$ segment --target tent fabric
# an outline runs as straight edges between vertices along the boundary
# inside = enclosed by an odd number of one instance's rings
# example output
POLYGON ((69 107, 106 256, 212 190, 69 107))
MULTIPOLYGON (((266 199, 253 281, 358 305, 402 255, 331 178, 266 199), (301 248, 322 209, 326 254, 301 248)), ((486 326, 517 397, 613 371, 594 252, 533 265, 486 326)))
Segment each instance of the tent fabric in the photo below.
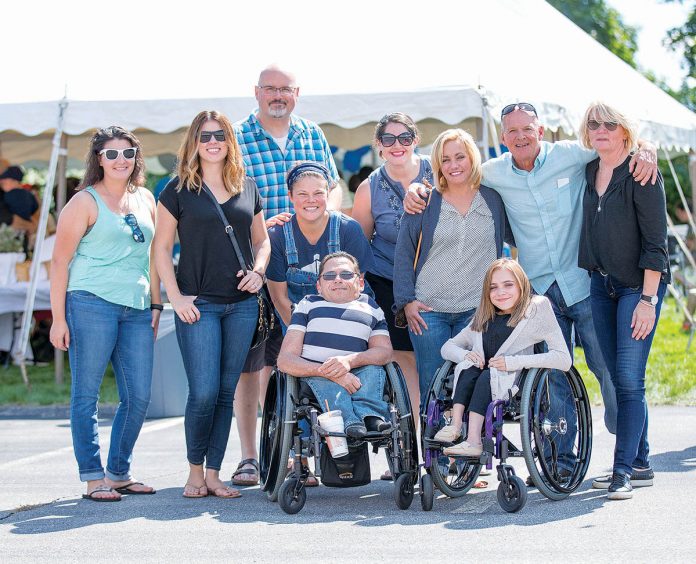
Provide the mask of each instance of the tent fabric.
MULTIPOLYGON (((102 91, 88 90, 93 100, 70 99, 65 118, 65 133, 80 138, 78 148, 86 147, 84 136, 93 128, 115 123, 153 137, 143 144, 150 155, 171 151, 195 114, 202 109, 218 109, 234 120, 243 119, 257 104, 251 96, 233 96, 251 90, 255 80, 248 68, 260 69, 274 59, 296 72, 301 90, 296 113, 326 126, 330 143, 348 149, 363 146, 371 141, 371 125, 384 113, 400 110, 420 121, 451 125, 466 122, 479 128, 486 107, 497 121, 501 107, 512 101, 529 101, 537 107, 541 119, 552 131, 575 132, 587 105, 598 97, 640 121, 640 135, 668 149, 682 151, 696 147, 696 115, 624 63, 543 0, 470 0, 466 2, 434 1, 425 6, 420 2, 404 0, 395 19, 394 4, 356 0, 341 21, 334 22, 324 3, 308 0, 289 10, 287 4, 269 0, 277 8, 284 6, 282 29, 302 29, 297 49, 287 48, 278 56, 278 41, 260 39, 257 25, 235 25, 235 45, 253 45, 252 56, 239 60, 239 73, 213 81, 198 78, 220 76, 219 60, 202 57, 198 46, 192 50, 185 40, 168 42, 169 58, 181 63, 193 54, 199 67, 190 81, 151 79, 146 100, 112 99, 126 94, 112 81, 105 81, 102 91), (230 97, 205 97, 212 89, 231 82, 230 97), (341 60, 361 61, 359 72, 347 72, 341 60), (313 47, 308 57, 298 48, 306 42, 313 47), (176 93, 184 91, 188 97, 177 99, 176 93)), ((0 104, 0 138, 2 155, 17 163, 50 150, 50 132, 55 126, 58 110, 56 102, 0 104)), ((258 8, 250 2, 218 4, 218 22, 229 16, 239 21, 256 21, 258 8)), ((137 98, 139 77, 135 76, 127 92, 137 98)), ((178 33, 176 28, 193 19, 176 18, 171 35, 178 33)), ((270 35, 280 23, 268 19, 265 24, 270 35)), ((36 99, 51 99, 47 89, 36 92, 36 99)), ((236 59, 229 59, 230 69, 236 69, 236 59)), ((72 138, 68 147, 74 155, 72 138)))

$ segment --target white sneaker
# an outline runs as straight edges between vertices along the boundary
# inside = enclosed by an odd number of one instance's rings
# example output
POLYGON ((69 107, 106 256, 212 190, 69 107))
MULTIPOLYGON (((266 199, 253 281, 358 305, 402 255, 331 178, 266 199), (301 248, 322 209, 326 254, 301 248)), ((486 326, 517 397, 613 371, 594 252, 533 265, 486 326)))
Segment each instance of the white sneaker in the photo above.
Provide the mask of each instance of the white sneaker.
POLYGON ((465 441, 461 442, 461 443, 448 447, 443 450, 443 454, 447 455, 456 456, 463 456, 476 457, 482 455, 482 445, 472 445, 465 441))
POLYGON ((441 442, 453 442, 461 436, 461 428, 458 428, 452 425, 447 425, 438 431, 433 438, 433 440, 441 442))

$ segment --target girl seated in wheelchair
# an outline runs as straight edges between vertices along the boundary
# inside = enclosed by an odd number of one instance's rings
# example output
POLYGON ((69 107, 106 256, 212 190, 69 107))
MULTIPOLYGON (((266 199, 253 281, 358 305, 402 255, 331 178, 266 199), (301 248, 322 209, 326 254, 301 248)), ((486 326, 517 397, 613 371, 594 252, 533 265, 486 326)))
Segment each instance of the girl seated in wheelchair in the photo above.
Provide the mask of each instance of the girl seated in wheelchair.
POLYGON ((442 358, 456 363, 451 424, 440 429, 433 439, 437 441, 453 443, 460 438, 465 407, 469 408, 468 433, 464 441, 444 449, 443 454, 453 456, 480 456, 482 452, 481 434, 487 408, 493 399, 507 399, 509 389, 513 386, 518 370, 535 367, 553 368, 565 371, 571 367, 572 361, 549 300, 545 296, 532 295, 530 281, 518 262, 508 259, 498 259, 490 265, 484 279, 480 304, 470 324, 462 331, 443 345, 441 352, 442 358), (545 341, 549 352, 534 354, 534 345, 545 341))
POLYGON ((278 359, 278 369, 295 377, 304 377, 322 407, 341 410, 347 435, 354 438, 364 438, 368 431, 384 432, 392 427, 386 420, 388 407, 383 398, 386 375, 383 366, 392 360, 392 348, 383 312, 373 299, 362 293, 364 284, 357 260, 346 252, 328 254, 321 262, 317 284, 318 295, 307 296, 298 303, 292 315, 278 359))

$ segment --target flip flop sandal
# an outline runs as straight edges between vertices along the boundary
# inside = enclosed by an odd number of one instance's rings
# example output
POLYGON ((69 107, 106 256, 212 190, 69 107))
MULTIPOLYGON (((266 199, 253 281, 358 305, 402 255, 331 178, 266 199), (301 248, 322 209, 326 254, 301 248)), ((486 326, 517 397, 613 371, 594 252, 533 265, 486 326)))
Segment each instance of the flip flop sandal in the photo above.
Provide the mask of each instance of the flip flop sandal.
POLYGON ((241 461, 232 475, 231 483, 234 485, 247 486, 253 486, 259 484, 259 463, 256 459, 250 458, 241 461), (255 478, 247 479, 238 479, 235 477, 241 474, 253 475, 255 478), (246 465, 250 465, 254 468, 242 468, 246 465))
POLYGON ((117 491, 106 485, 102 485, 97 487, 91 492, 87 494, 83 494, 81 498, 96 502, 117 502, 121 501, 121 497, 115 498, 94 497, 94 493, 105 492, 113 492, 117 491))
POLYGON ((141 482, 134 481, 114 489, 117 492, 124 495, 152 495, 158 493, 153 489, 147 491, 134 490, 130 488, 135 485, 146 485, 141 482))
POLYGON ((213 497, 217 497, 223 499, 233 499, 238 498, 242 496, 241 492, 232 488, 225 486, 226 487, 221 487, 214 490, 210 489, 208 491, 208 495, 213 497), (222 491, 227 492, 231 495, 223 495, 216 493, 222 491))
POLYGON ((474 484, 473 488, 478 489, 486 489, 488 486, 488 482, 484 480, 479 480, 474 484))
POLYGON ((192 484, 188 483, 184 486, 184 491, 181 497, 188 498, 201 498, 208 497, 209 493, 205 485, 200 486, 196 486, 192 484), (199 492, 200 493, 194 494, 186 494, 186 487, 189 487, 199 492), (200 492, 205 488, 205 494, 200 492))

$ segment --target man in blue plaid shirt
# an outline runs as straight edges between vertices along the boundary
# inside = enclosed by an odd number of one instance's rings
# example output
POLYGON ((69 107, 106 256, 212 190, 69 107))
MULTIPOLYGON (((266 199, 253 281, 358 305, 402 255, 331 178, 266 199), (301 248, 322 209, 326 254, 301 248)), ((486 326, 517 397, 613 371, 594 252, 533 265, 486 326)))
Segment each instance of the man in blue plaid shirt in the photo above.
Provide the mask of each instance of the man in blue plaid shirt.
MULTIPOLYGON (((315 161, 325 165, 336 182, 329 195, 328 208, 340 210, 342 195, 340 188, 336 189, 339 177, 328 142, 318 125, 292 114, 299 94, 294 75, 275 66, 270 66, 261 72, 255 90, 259 108, 246 119, 233 125, 243 157, 247 175, 255 180, 262 198, 267 227, 288 222, 294 210, 288 196, 286 173, 296 164, 303 161, 315 161)), ((255 437, 258 401, 263 402, 271 368, 275 364, 282 340, 280 324, 276 322, 277 331, 271 333, 264 347, 259 347, 250 353, 235 393, 234 411, 240 436, 242 459, 232 478, 235 485, 253 485, 258 483, 258 466, 255 437)))

